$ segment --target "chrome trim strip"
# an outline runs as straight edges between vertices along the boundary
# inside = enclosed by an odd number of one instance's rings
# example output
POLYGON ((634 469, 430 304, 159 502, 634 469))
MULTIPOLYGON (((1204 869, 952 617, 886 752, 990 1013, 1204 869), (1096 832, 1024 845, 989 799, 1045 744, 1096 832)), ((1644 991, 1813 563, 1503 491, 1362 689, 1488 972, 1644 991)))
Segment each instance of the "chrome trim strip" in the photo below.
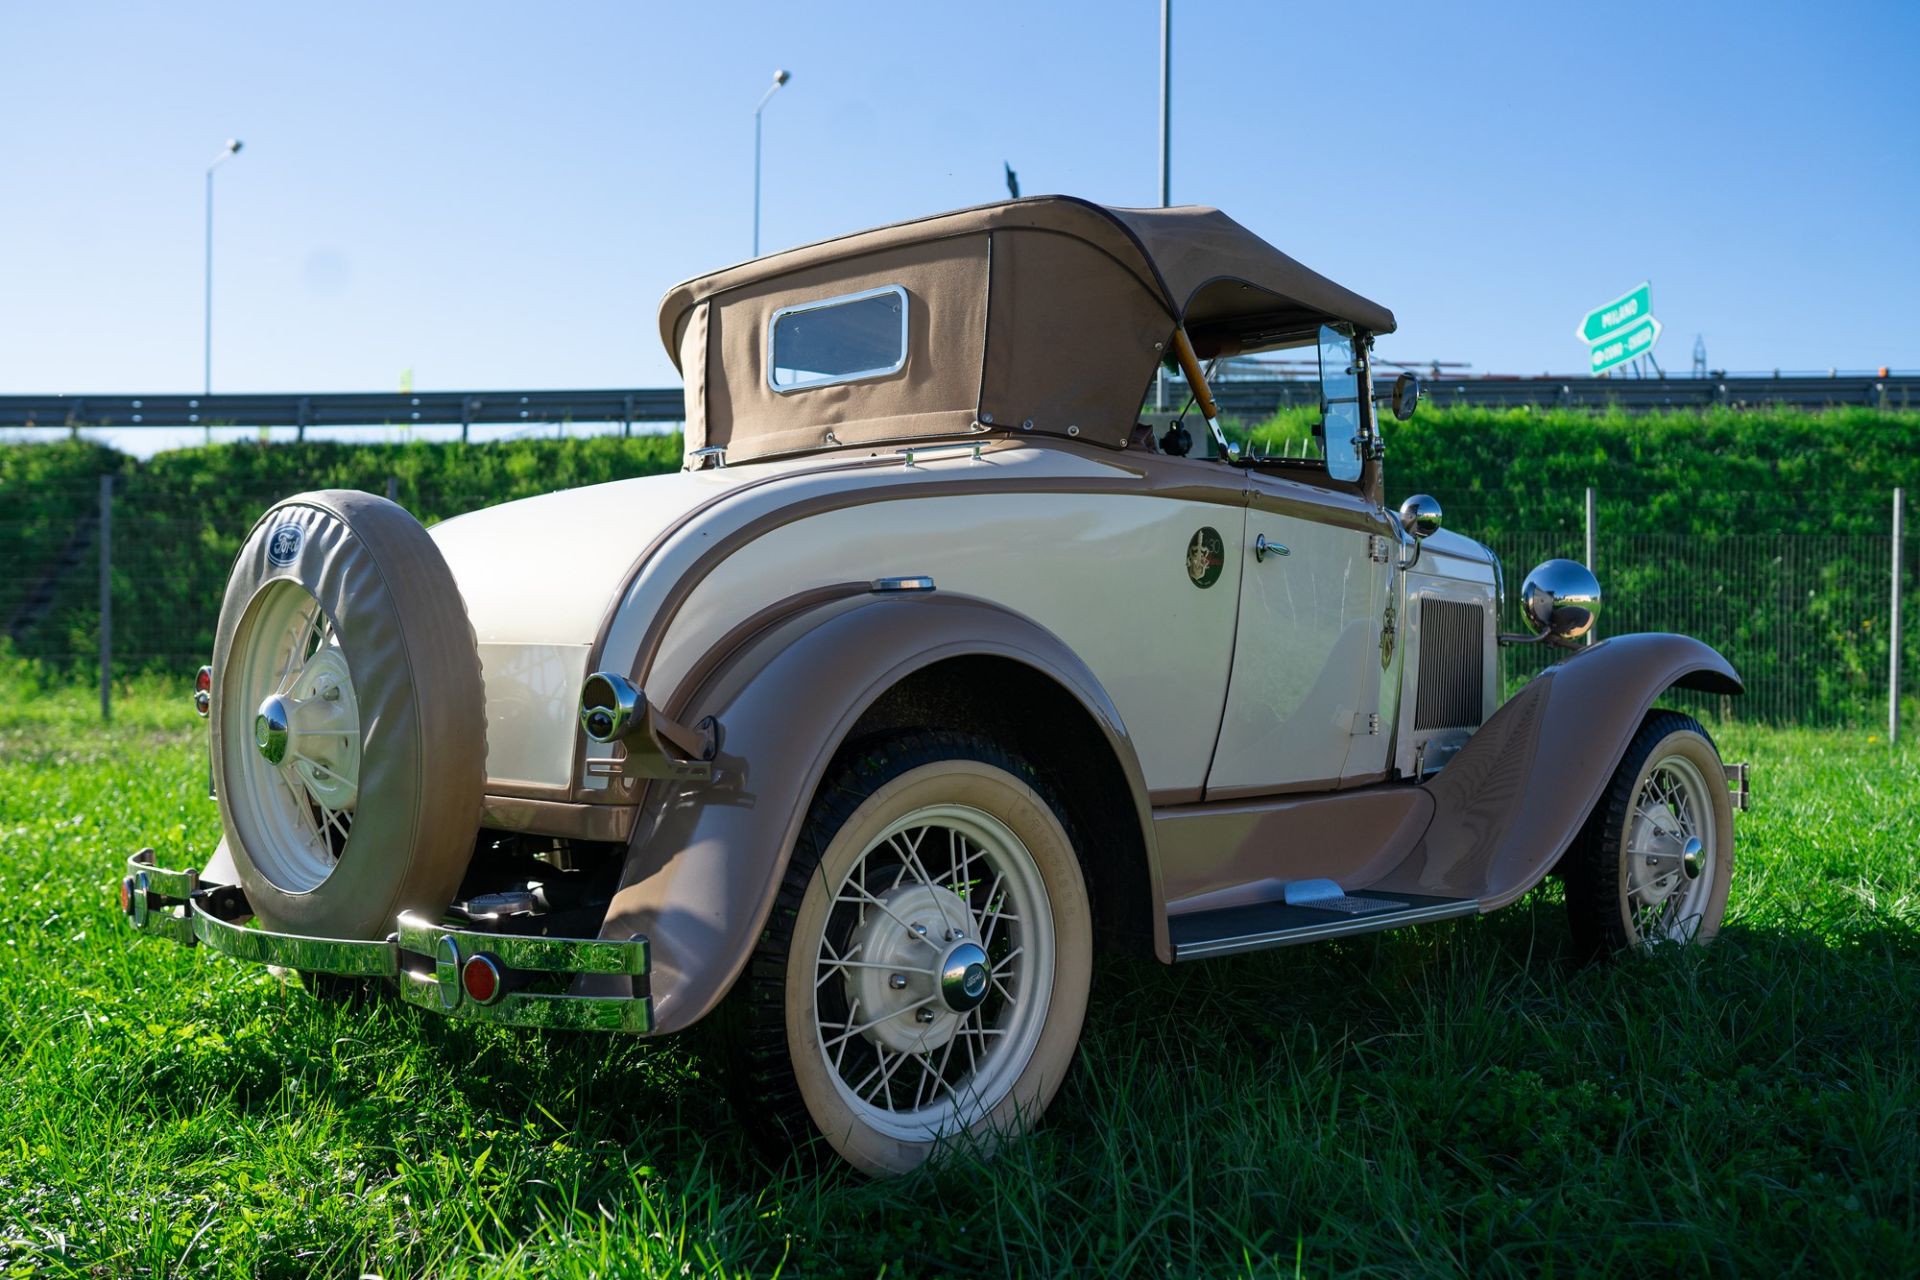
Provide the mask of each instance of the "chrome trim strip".
POLYGON ((908 357, 910 302, 905 287, 895 284, 778 308, 768 319, 766 351, 767 386, 776 394, 785 395, 800 391, 890 375, 902 369, 908 357), (775 341, 777 327, 781 319, 788 315, 852 303, 888 294, 896 295, 900 301, 900 339, 898 359, 890 365, 835 375, 828 375, 785 386, 775 383, 776 358, 775 341))
POLYGON ((1381 931, 1399 926, 1437 921, 1479 913, 1480 907, 1476 900, 1461 900, 1405 910, 1334 920, 1321 924, 1258 933, 1175 946, 1175 962, 1208 957, 1223 956, 1324 939, 1381 931))
POLYGON ((923 575, 915 576, 885 577, 873 580, 869 587, 869 592, 877 594, 900 592, 932 592, 937 588, 933 577, 923 575))

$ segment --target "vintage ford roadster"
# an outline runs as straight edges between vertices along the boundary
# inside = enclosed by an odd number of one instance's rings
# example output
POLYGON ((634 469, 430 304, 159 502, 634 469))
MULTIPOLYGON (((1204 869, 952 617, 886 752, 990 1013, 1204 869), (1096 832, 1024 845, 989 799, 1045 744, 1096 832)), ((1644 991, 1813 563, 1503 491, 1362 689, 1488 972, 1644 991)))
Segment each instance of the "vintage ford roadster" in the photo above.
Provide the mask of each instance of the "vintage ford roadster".
POLYGON ((703 1024, 728 1067, 743 1122, 786 1143, 815 1139, 875 1175, 912 1170, 943 1142, 995 1143, 1036 1120, 1072 1063, 1097 956, 1128 951, 1178 962, 1490 912, 1561 874, 1576 947, 1592 955, 1712 936, 1726 906, 1744 771, 1723 764, 1699 723, 1655 704, 1673 688, 1740 693, 1729 663, 1696 639, 1648 633, 1584 644, 1600 595, 1584 567, 1552 560, 1524 580, 1521 635, 1501 636, 1502 567, 1485 547, 1445 530, 1433 498, 1386 505, 1376 400, 1410 414, 1417 386, 1375 391, 1369 352, 1395 318, 1209 209, 1122 210, 1038 197, 907 222, 751 261, 677 285, 660 306, 660 333, 686 381, 685 470, 514 502, 424 528, 398 505, 357 491, 303 493, 263 514, 237 557, 200 688, 224 839, 197 870, 164 870, 151 849, 132 858, 121 902, 137 928, 304 973, 324 996, 353 983, 447 1014, 527 1026, 665 1034, 703 1024), (1204 361, 1287 347, 1318 363, 1322 419, 1304 456, 1251 457, 1222 436, 1204 361), (1500 642, 1559 645, 1564 657, 1500 705, 1500 642), (1143 424, 1142 407, 1164 365, 1193 415, 1143 424))

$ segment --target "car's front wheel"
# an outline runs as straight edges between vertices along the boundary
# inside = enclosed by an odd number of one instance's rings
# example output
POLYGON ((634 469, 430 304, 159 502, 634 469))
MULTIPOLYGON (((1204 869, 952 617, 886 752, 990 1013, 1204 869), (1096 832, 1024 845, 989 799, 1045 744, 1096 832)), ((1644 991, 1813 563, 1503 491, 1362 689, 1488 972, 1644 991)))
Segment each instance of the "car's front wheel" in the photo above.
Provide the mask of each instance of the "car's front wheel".
POLYGON ((1060 809, 1031 765, 977 737, 922 733, 891 738, 854 753, 819 790, 760 945, 722 1015, 735 1088, 748 1124, 779 1145, 820 1137, 846 1161, 874 1176, 917 1169, 943 1143, 965 1142, 983 1151, 1032 1126, 1058 1089, 1072 1061, 1085 1012, 1091 967, 1092 928, 1085 880, 1060 809))
POLYGON ((1648 714, 1566 859, 1566 896, 1576 948, 1587 958, 1601 958, 1666 943, 1707 942, 1715 936, 1725 913, 1733 868, 1732 804, 1722 761, 1706 730, 1693 718, 1667 710, 1648 714))

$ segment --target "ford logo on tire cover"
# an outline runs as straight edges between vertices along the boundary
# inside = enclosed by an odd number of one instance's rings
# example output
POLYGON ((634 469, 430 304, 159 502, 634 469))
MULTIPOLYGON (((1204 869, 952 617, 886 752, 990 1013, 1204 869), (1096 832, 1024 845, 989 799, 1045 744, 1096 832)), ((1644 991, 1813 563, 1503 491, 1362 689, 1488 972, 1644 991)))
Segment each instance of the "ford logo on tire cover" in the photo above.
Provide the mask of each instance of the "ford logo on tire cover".
POLYGON ((303 544, 303 532, 298 526, 289 523, 280 525, 272 531, 268 544, 268 559, 274 565, 284 567, 290 565, 297 557, 303 544))

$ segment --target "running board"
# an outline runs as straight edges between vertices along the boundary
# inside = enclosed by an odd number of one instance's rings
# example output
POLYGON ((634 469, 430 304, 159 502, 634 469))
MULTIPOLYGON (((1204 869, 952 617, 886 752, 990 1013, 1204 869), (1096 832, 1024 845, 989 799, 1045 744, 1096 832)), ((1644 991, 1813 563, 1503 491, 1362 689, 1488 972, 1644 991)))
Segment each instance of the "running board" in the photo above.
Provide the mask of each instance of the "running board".
POLYGON ((1481 910, 1476 900, 1439 898, 1395 892, 1345 894, 1336 892, 1329 895, 1288 894, 1296 901, 1253 904, 1173 916, 1167 922, 1175 961, 1227 955, 1372 932, 1475 914, 1481 910))

